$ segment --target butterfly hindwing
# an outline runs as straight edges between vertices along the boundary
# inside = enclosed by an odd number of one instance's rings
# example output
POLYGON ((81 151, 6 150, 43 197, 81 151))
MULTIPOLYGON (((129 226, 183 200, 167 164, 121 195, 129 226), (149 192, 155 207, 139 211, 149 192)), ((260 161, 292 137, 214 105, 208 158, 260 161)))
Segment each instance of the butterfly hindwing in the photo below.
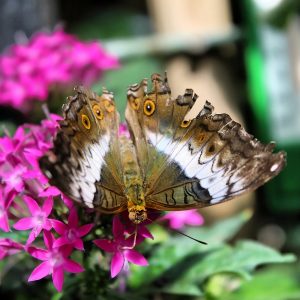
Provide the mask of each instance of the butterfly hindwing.
POLYGON ((126 209, 126 199, 124 195, 122 172, 120 165, 120 149, 118 139, 118 127, 119 119, 112 96, 113 95, 106 91, 99 97, 94 93, 81 87, 75 89, 76 95, 72 97, 68 97, 68 101, 63 108, 64 119, 60 122, 60 128, 54 141, 54 148, 47 153, 47 155, 41 158, 40 164, 45 173, 49 178, 51 184, 55 185, 67 195, 73 199, 86 205, 91 208, 97 208, 101 211, 108 212, 116 212, 126 209))
POLYGON ((144 142, 136 143, 138 156, 144 176, 146 191, 146 201, 147 207, 166 210, 179 210, 210 205, 222 202, 247 191, 255 189, 279 173, 285 164, 285 154, 281 152, 273 154, 273 144, 264 145, 247 133, 240 124, 234 121, 226 114, 212 114, 214 107, 207 101, 202 109, 197 111, 197 116, 190 120, 184 118, 193 107, 197 97, 191 89, 187 89, 184 95, 173 99, 166 78, 162 80, 160 76, 155 73, 152 77, 153 88, 151 92, 147 92, 145 81, 140 84, 130 87, 128 91, 128 103, 126 111, 127 121, 132 134, 138 133, 138 140, 144 142))

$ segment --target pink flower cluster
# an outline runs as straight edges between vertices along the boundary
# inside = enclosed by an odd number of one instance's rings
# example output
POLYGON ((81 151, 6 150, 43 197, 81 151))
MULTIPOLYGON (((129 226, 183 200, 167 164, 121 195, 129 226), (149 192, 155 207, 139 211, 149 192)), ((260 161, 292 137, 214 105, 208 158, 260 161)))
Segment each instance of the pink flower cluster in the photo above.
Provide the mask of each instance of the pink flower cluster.
MULTIPOLYGON (((77 273, 84 271, 81 265, 69 258, 73 251, 84 251, 84 237, 90 233, 94 225, 90 224, 80 225, 77 209, 71 200, 61 193, 57 188, 50 186, 47 179, 42 173, 39 167, 38 161, 52 146, 52 141, 58 127, 57 122, 61 117, 51 114, 47 120, 43 120, 40 125, 24 125, 18 128, 13 137, 7 136, 0 138, 0 231, 8 232, 12 230, 21 231, 30 230, 27 241, 22 242, 13 240, 9 238, 0 238, 0 259, 21 252, 27 253, 41 262, 32 272, 27 281, 38 280, 48 275, 52 275, 53 284, 58 291, 62 291, 64 279, 64 272, 77 273), (36 247, 36 241, 39 245, 44 244, 44 248, 36 247), (61 211, 69 211, 63 215, 61 211)), ((148 265, 147 259, 133 248, 148 238, 153 239, 152 235, 146 226, 148 221, 136 226, 128 218, 128 212, 113 217, 112 239, 97 239, 92 242, 104 251, 112 254, 111 267, 111 277, 115 277, 123 270, 127 271, 129 262, 142 266, 148 265)), ((179 219, 174 212, 169 214, 163 218, 170 222, 170 226, 176 229, 181 228, 187 224, 194 225, 202 224, 203 220, 196 211, 180 213, 179 219)), ((158 216, 150 213, 149 218, 154 221, 158 216)), ((126 127, 120 127, 120 133, 126 134, 126 127)))
POLYGON ((13 137, 7 136, 0 138, 0 229, 6 233, 13 229, 18 230, 30 230, 27 241, 23 244, 8 238, 0 238, 0 259, 19 252, 24 251, 43 262, 35 268, 29 277, 29 281, 38 280, 52 273, 53 283, 57 290, 62 291, 64 271, 75 273, 82 272, 83 268, 69 258, 74 249, 84 251, 82 237, 88 234, 92 228, 92 223, 80 227, 76 208, 71 206, 73 204, 56 188, 48 185, 48 181, 41 172, 38 162, 39 158, 52 146, 52 140, 57 130, 57 121, 61 117, 54 115, 50 115, 48 120, 42 121, 41 125, 24 125, 18 128, 13 137), (55 200, 59 195, 69 209, 69 216, 65 222, 51 218, 55 200), (34 245, 35 240, 39 240, 43 234, 46 249, 39 248, 34 245), (53 237, 55 231, 58 238, 53 237))
POLYGON ((50 88, 61 86, 71 86, 75 84, 89 85, 98 80, 104 70, 118 67, 118 62, 116 58, 106 52, 97 41, 83 42, 79 40, 74 36, 66 33, 60 29, 50 34, 42 33, 37 34, 26 44, 18 44, 11 47, 6 54, 0 56, 0 104, 11 106, 24 112, 28 111, 32 100, 45 101, 49 95, 50 88))

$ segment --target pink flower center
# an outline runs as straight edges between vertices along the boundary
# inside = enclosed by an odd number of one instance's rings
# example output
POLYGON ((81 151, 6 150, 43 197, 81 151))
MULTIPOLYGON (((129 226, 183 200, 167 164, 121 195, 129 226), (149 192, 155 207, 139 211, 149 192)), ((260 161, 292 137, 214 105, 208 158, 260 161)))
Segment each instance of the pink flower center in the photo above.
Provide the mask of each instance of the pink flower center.
POLYGON ((34 216, 34 222, 35 226, 42 226, 44 224, 45 220, 45 214, 42 212, 39 213, 34 216))
POLYGON ((71 228, 71 229, 68 230, 67 237, 70 241, 75 241, 73 240, 77 239, 77 234, 75 230, 71 228))
POLYGON ((15 186, 21 184, 22 180, 20 176, 20 173, 19 175, 16 171, 16 173, 12 174, 9 176, 7 181, 11 186, 15 186))
POLYGON ((64 260, 64 258, 62 254, 61 253, 54 250, 55 251, 51 252, 51 256, 50 257, 49 262, 52 267, 57 267, 63 264, 64 260))

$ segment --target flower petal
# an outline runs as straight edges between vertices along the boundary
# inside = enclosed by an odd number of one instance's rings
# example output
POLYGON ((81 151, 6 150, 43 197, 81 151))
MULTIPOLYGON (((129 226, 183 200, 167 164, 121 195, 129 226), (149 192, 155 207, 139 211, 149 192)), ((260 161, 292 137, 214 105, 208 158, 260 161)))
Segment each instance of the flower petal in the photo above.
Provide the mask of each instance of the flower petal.
POLYGON ((87 235, 93 227, 95 225, 91 224, 86 224, 82 226, 77 229, 77 230, 79 237, 81 237, 87 235))
POLYGON ((148 264, 148 262, 144 256, 135 250, 131 249, 127 250, 126 250, 123 252, 125 257, 128 261, 137 265, 143 266, 147 266, 148 264))
POLYGON ((54 268, 53 270, 52 277, 54 286, 60 293, 62 290, 62 289, 64 281, 64 276, 63 267, 57 267, 59 268, 54 268))
POLYGON ((62 235, 68 230, 68 226, 64 224, 64 223, 58 220, 51 219, 51 222, 54 229, 58 234, 62 235))
POLYGON ((65 245, 59 248, 59 251, 62 253, 63 257, 67 258, 68 257, 70 256, 73 250, 73 246, 68 244, 65 245))
POLYGON ((61 194, 61 197, 65 205, 70 209, 74 206, 74 201, 70 199, 70 198, 63 194, 61 194))
POLYGON ((53 199, 52 197, 48 197, 44 202, 42 208, 42 209, 44 212, 46 216, 47 217, 48 217, 52 210, 53 206, 53 199))
POLYGON ((111 277, 113 278, 119 274, 123 267, 124 263, 124 258, 121 252, 117 251, 113 256, 112 258, 111 265, 111 277))
POLYGON ((45 261, 36 267, 32 272, 28 279, 28 282, 35 281, 40 279, 43 278, 51 273, 51 267, 48 261, 45 261))
POLYGON ((24 200, 29 209, 30 213, 33 215, 34 215, 41 210, 39 206, 36 201, 32 198, 28 196, 24 196, 24 200))
POLYGON ((153 236, 147 227, 143 226, 140 226, 138 229, 138 235, 140 235, 145 238, 149 238, 153 240, 154 238, 153 236))
POLYGON ((0 261, 6 257, 8 253, 8 251, 3 251, 5 250, 0 249, 0 261))
POLYGON ((29 235, 28 239, 26 243, 26 245, 29 245, 38 237, 42 230, 42 227, 35 227, 37 228, 33 228, 29 235))
POLYGON ((53 234, 49 231, 46 231, 45 229, 44 234, 44 242, 46 246, 48 249, 52 249, 53 244, 54 242, 54 238, 53 234))
POLYGON ((78 249, 79 250, 83 251, 84 249, 83 241, 81 239, 77 239, 73 244, 74 248, 78 249))
POLYGON ((46 218, 42 227, 44 229, 48 231, 52 229, 52 224, 51 220, 47 219, 46 218))
POLYGON ((123 224, 122 224, 118 215, 115 215, 113 219, 113 235, 115 238, 116 239, 120 238, 118 237, 123 237, 124 233, 124 229, 125 229, 123 224))
POLYGON ((39 197, 57 196, 61 193, 60 192, 56 187, 52 186, 51 186, 47 188, 43 191, 39 193, 39 197))
POLYGON ((4 232, 8 232, 10 231, 8 218, 5 212, 1 218, 0 216, 0 230, 1 228, 4 232))
POLYGON ((64 264, 63 266, 65 270, 66 271, 72 273, 79 273, 84 271, 84 269, 81 265, 76 262, 69 259, 66 259, 64 264))
POLYGON ((53 248, 57 248, 64 245, 71 244, 70 242, 71 241, 64 237, 59 237, 58 239, 54 241, 53 246, 53 248))
POLYGON ((113 241, 105 239, 100 239, 92 241, 101 249, 107 252, 114 252, 115 247, 115 243, 113 241))
POLYGON ((48 260, 49 256, 49 254, 47 250, 34 247, 28 247, 27 250, 28 253, 33 257, 40 260, 44 261, 48 260))
POLYGON ((68 219, 68 223, 69 227, 74 228, 76 228, 78 225, 78 216, 76 207, 73 207, 70 211, 68 219))
POLYGON ((13 226, 14 229, 19 230, 27 230, 32 228, 33 226, 32 222, 32 218, 30 217, 25 217, 27 218, 23 218, 16 222, 13 226))

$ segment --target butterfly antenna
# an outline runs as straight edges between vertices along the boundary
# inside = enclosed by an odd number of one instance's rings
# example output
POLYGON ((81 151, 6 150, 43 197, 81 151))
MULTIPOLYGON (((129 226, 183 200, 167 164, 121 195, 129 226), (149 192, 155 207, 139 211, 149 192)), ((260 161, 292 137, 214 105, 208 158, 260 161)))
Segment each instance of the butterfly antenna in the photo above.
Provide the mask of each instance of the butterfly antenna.
POLYGON ((173 231, 180 234, 193 240, 197 242, 202 244, 207 245, 207 243, 203 241, 199 240, 188 235, 183 232, 176 229, 174 229, 172 228, 173 231))
MULTIPOLYGON (((208 245, 206 242, 199 240, 188 235, 183 232, 173 228, 169 228, 169 229, 174 231, 175 232, 180 234, 193 240, 199 243, 206 245, 208 245)), ((152 222, 154 221, 148 218, 145 220, 148 220, 152 222)))

